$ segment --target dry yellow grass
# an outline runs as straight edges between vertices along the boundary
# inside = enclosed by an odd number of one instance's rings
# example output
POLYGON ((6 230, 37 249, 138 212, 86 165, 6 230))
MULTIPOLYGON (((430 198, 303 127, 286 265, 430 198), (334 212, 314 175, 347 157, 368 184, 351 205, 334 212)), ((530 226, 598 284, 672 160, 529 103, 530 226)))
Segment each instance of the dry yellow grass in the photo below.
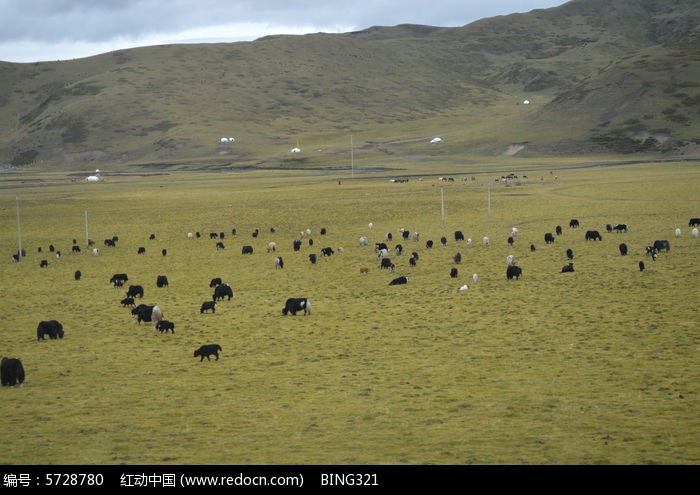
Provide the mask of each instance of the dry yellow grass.
POLYGON ((455 182, 438 182, 435 175, 394 184, 385 178, 322 176, 290 171, 283 179, 267 173, 178 174, 111 178, 100 184, 65 183, 57 176, 17 188, 8 179, 0 200, 0 252, 6 254, 0 291, 0 354, 22 358, 28 376, 24 387, 0 390, 3 412, 3 464, 593 464, 698 464, 700 456, 697 290, 699 240, 691 237, 687 219, 700 215, 697 199, 700 169, 689 162, 582 168, 532 164, 518 171, 519 180, 496 184, 502 169, 484 165, 454 173, 455 182), (119 303, 126 290, 111 287, 109 277, 120 271, 145 289, 144 303, 158 304, 176 325, 175 334, 159 334, 148 324, 139 325, 119 303), (397 272, 382 271, 372 246, 389 232, 406 248, 402 256, 392 255, 397 272), (219 302, 216 314, 199 314, 200 302, 211 298, 210 279, 219 275, 234 288, 234 300, 219 302), (37 322, 54 318, 65 324, 64 340, 36 341, 37 322), (308 296, 313 304, 311 316, 281 316, 286 297, 308 296), (221 360, 199 362, 192 351, 209 341, 222 345, 221 360), (17 245, 16 193, 20 198, 21 241, 28 254, 20 265, 9 260, 17 245), (70 253, 73 238, 84 248, 86 210, 90 234, 101 254, 70 253), (653 262, 643 250, 656 239, 670 239, 672 250, 653 262), (506 255, 513 254, 524 272, 520 280, 505 280, 506 255), (286 266, 277 271, 265 246, 274 239, 286 266), (328 245, 337 252, 312 266, 307 257, 328 245), (305 236, 300 252, 292 251, 292 241, 307 227, 312 230, 313 247, 305 236), (567 248, 574 250, 575 273, 561 274, 567 248), (420 242, 399 240, 400 227, 421 233, 420 242), (225 250, 216 251, 209 232, 225 232, 225 250), (606 233, 605 224, 629 223, 628 233, 606 233), (591 227, 602 232, 603 241, 585 241, 584 232, 591 227), (453 239, 455 229, 474 240, 473 249, 453 239), (390 288, 388 281, 401 274, 409 275, 409 284, 390 288), (563 226, 554 244, 545 245, 543 235, 563 226), (168 275, 170 287, 159 289, 154 283, 158 274, 168 275), (116 249, 102 246, 103 239, 120 236, 116 249), (61 260, 48 256, 49 243, 62 250, 61 260), (505 242, 513 226, 520 230, 512 247, 505 242), (243 257, 240 247, 253 244, 255 254, 243 257), (408 265, 412 250, 420 254, 416 268, 408 265), (619 255, 618 243, 628 243, 629 256, 619 255), (580 229, 568 228, 570 218, 580 219, 580 229), (188 241, 186 233, 198 231, 203 238, 188 241), (362 234, 370 237, 370 247, 359 246, 362 234), (463 256, 459 266, 451 261, 458 250, 463 256), (81 281, 72 280, 77 268, 84 274, 81 281), (490 182, 491 216, 486 206, 490 182), (448 274, 457 265, 458 279, 448 274))

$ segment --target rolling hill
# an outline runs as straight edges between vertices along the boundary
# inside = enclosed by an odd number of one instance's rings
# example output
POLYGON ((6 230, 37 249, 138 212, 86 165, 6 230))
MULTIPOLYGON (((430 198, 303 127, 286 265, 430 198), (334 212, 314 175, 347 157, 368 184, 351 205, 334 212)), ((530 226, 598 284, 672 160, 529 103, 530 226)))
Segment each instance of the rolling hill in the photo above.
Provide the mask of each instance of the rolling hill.
POLYGON ((485 19, 455 29, 419 25, 377 26, 353 33, 270 36, 250 42, 158 46, 116 51, 82 59, 24 64, 0 62, 0 167, 81 168, 108 165, 112 169, 147 168, 347 168, 350 142, 367 167, 410 160, 466 160, 474 157, 603 154, 655 156, 697 156, 700 151, 700 6, 693 0, 573 0, 559 7, 485 19), (428 144, 434 135, 444 138, 438 147, 428 144), (235 137, 235 143, 220 143, 223 137, 235 137), (290 154, 291 147, 299 147, 303 152, 290 154))

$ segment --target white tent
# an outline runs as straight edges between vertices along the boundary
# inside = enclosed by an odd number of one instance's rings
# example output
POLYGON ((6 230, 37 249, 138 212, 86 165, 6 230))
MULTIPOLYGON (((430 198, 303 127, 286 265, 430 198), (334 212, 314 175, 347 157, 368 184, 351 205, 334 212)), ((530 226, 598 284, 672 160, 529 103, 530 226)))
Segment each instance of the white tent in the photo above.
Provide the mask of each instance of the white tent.
POLYGON ((86 182, 99 182, 103 180, 99 174, 101 172, 97 168, 94 175, 87 176, 85 179, 86 182))
POLYGON ((291 149, 290 152, 294 153, 298 153, 301 152, 301 149, 297 147, 295 147, 291 149))
POLYGON ((431 139, 430 143, 438 143, 442 142, 442 139, 439 137, 434 137, 436 138, 431 139))

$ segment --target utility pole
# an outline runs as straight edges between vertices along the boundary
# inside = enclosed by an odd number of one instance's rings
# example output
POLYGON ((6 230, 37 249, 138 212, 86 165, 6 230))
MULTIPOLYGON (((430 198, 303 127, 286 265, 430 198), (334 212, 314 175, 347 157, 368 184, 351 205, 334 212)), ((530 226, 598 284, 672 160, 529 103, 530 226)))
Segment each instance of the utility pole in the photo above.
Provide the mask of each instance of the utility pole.
POLYGON ((18 251, 18 261, 21 262, 22 258, 22 243, 21 239, 20 220, 19 199, 19 195, 16 195, 16 201, 17 221, 18 243, 19 248, 18 251))

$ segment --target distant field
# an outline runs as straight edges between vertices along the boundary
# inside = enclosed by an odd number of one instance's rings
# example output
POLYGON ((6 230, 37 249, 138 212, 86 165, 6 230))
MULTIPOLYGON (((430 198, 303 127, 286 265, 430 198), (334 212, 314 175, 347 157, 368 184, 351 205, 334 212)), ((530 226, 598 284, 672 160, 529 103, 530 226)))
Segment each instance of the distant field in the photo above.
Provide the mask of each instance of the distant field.
POLYGON ((700 462, 700 390, 698 300, 700 238, 692 238, 688 219, 700 216, 700 166, 683 162, 584 167, 569 160, 528 165, 466 164, 449 169, 402 164, 408 182, 390 182, 391 175, 329 171, 303 172, 166 173, 108 177, 100 184, 75 183, 59 175, 0 175, 0 253, 4 253, 0 316, 0 355, 22 358, 28 376, 23 388, 0 388, 3 414, 2 464, 401 464, 696 464, 700 462), (127 288, 113 288, 108 279, 120 271, 145 288, 143 303, 159 305, 175 326, 175 334, 158 334, 149 323, 138 324, 120 304, 127 288), (208 282, 218 276, 233 287, 234 299, 219 301, 216 313, 199 314, 199 306, 213 295, 208 282), (61 320, 66 337, 52 342, 35 339, 39 320, 61 320), (287 297, 309 297, 312 315, 283 316, 281 310, 287 297), (205 343, 218 343, 223 349, 219 362, 195 359, 192 352, 205 343), (380 269, 373 243, 388 243, 395 273, 380 269), (657 239, 669 239, 672 248, 653 261, 644 250, 657 239), (520 280, 506 280, 506 257, 511 253, 524 272, 520 280), (18 246, 18 212, 22 247, 28 252, 20 264, 10 261, 18 246), (560 273, 569 247, 573 252, 574 273, 560 273), (628 223, 627 233, 606 232, 606 224, 628 223), (400 228, 419 233, 420 241, 400 239, 400 228), (559 224, 563 233, 550 245, 543 240, 559 224), (473 240, 473 248, 453 238, 457 229, 473 240), (599 230, 602 241, 585 241, 588 229, 599 230), (410 277, 407 285, 388 286, 399 274, 410 277), (167 275, 169 287, 156 288, 156 276, 167 275), (86 235, 96 243, 97 257, 86 249, 86 235), (104 247, 104 239, 118 236, 116 248, 104 247), (283 256, 284 269, 274 270, 274 256, 283 256), (506 242, 513 226, 518 228, 512 247, 506 242), (241 255, 242 245, 253 245, 253 255, 241 255), (334 256, 320 256, 322 247, 333 247, 334 256), (270 240, 278 244, 276 253, 265 252, 270 240), (414 268, 408 262, 414 250, 420 256, 414 268), (619 243, 626 243, 630 254, 621 257, 619 243), (369 236, 370 246, 360 246, 359 237, 369 236), (303 240, 299 252, 292 249, 294 239, 303 240), (201 232, 202 238, 188 239, 187 232, 201 232), (580 228, 569 228, 571 218, 579 219, 580 228), (82 252, 70 252, 74 239, 82 252), (516 178, 497 180, 512 171, 516 178), (51 243, 63 256, 48 251, 51 243))

